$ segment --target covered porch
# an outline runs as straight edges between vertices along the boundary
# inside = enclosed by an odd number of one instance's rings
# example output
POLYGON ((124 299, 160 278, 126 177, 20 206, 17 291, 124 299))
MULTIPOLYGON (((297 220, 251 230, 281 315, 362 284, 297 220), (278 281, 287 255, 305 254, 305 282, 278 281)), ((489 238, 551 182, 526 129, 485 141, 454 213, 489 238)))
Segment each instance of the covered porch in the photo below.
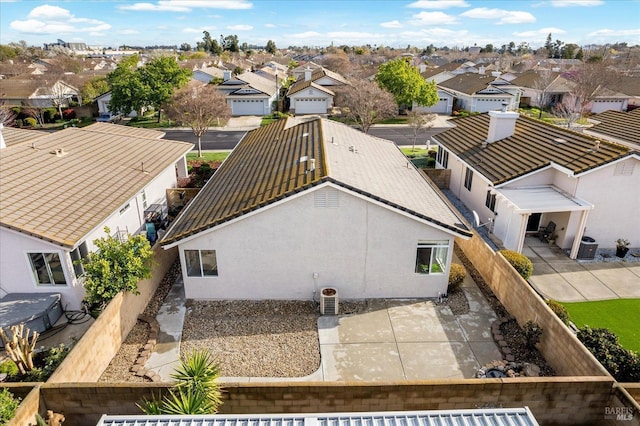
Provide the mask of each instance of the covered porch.
POLYGON ((496 217, 492 230, 495 236, 501 240, 505 248, 522 253, 526 237, 536 237, 546 230, 547 234, 543 240, 547 243, 564 250, 569 250, 569 256, 572 260, 577 258, 581 240, 584 234, 589 210, 594 209, 592 204, 572 196, 552 185, 510 188, 498 188, 494 190, 496 194, 496 217))

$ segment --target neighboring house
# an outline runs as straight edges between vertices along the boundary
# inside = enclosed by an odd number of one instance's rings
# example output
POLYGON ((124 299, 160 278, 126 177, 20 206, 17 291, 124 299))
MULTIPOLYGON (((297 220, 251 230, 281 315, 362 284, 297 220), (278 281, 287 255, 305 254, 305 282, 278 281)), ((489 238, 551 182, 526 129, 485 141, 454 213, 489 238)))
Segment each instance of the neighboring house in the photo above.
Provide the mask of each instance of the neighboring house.
POLYGON ((619 143, 640 152, 640 109, 635 109, 630 112, 608 111, 589 117, 588 120, 595 126, 583 129, 583 133, 590 135, 597 138, 603 138, 613 142, 619 143))
POLYGON ((305 69, 296 82, 288 89, 287 96, 290 101, 290 112, 297 114, 326 114, 330 112, 334 105, 335 92, 330 88, 347 84, 347 80, 339 74, 321 67, 314 70, 310 68, 305 69))
POLYGON ((185 154, 193 148, 191 144, 160 139, 165 133, 152 130, 133 128, 111 124, 98 123, 82 128, 69 128, 53 133, 34 131, 31 138, 21 135, 22 143, 8 142, 17 135, 7 130, 7 143, 0 153, 0 296, 10 293, 60 293, 65 310, 79 310, 84 296, 82 266, 74 263, 95 249, 94 240, 105 236, 103 227, 109 227, 112 234, 136 233, 144 228, 144 209, 153 204, 166 204, 166 190, 177 186, 176 169, 179 177, 186 177, 187 171, 185 154))
POLYGON ((369 136, 344 124, 316 117, 306 119, 290 117, 248 133, 201 191, 184 209, 168 230, 161 242, 163 248, 178 247, 187 299, 318 299, 322 287, 335 287, 342 298, 436 297, 447 293, 447 282, 455 237, 469 238, 471 233, 426 177, 411 164, 393 142, 369 136))
POLYGON ((586 235, 596 239, 601 248, 613 248, 617 238, 625 238, 636 243, 640 241, 640 230, 637 213, 640 209, 640 199, 638 191, 640 184, 640 156, 625 146, 616 144, 524 117, 515 112, 503 111, 491 111, 490 113, 449 120, 455 127, 432 137, 438 145, 437 166, 451 170, 449 189, 471 210, 476 211, 482 223, 492 220, 487 226, 506 248, 522 252, 525 235, 536 233, 552 221, 556 224, 556 245, 569 251, 572 260, 577 257, 582 237, 586 235))
MULTIPOLYGON (((95 101, 98 107, 98 117, 104 117, 108 118, 115 117, 119 116, 119 112, 115 111, 111 111, 109 104, 110 104, 112 93, 111 91, 103 94, 95 98, 95 101)), ((138 115, 136 111, 131 111, 128 115, 128 117, 134 117, 138 115)))
POLYGON ((204 83, 208 83, 215 79, 224 79, 225 72, 226 71, 214 66, 210 66, 208 67, 204 67, 200 69, 194 69, 192 78, 196 80, 200 81, 204 83))
POLYGON ((0 102, 7 106, 31 106, 44 108, 57 106, 57 102, 61 102, 63 106, 67 106, 71 101, 76 102, 80 102, 80 94, 78 89, 71 85, 60 80, 54 81, 49 81, 41 79, 26 80, 22 79, 0 79, 0 102))
MULTIPOLYGON (((434 105, 430 107, 418 106, 415 102, 411 110, 426 113, 451 114, 453 108, 454 96, 444 90, 437 88, 438 102, 434 105)), ((443 71, 438 68, 426 68, 420 75, 428 81, 435 81, 436 85, 456 76, 447 71, 443 71)))
POLYGON ((520 89, 507 81, 499 78, 498 73, 494 75, 489 74, 469 73, 464 73, 444 81, 438 85, 438 88, 448 93, 454 97, 454 109, 464 110, 470 113, 480 113, 500 109, 506 102, 508 110, 515 110, 518 106, 520 95, 520 89))
POLYGON ((323 67, 317 63, 310 61, 302 63, 290 71, 292 75, 296 81, 303 77, 307 69, 311 69, 312 72, 318 69, 322 69, 323 67))
POLYGON ((614 91, 606 87, 599 87, 594 93, 594 98, 587 107, 591 113, 596 114, 606 111, 617 111, 621 112, 627 110, 630 96, 626 94, 614 91))
POLYGON ((232 78, 230 71, 225 71, 224 76, 224 81, 215 88, 225 95, 232 116, 255 115, 263 116, 271 113, 273 104, 277 98, 277 89, 274 81, 251 72, 246 72, 237 76, 232 78))

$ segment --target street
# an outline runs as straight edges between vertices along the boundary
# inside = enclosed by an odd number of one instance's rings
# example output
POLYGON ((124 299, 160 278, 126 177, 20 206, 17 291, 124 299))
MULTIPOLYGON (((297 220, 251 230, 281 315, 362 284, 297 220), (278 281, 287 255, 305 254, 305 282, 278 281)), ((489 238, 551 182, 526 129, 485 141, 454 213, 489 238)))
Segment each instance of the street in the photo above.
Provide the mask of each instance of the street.
MULTIPOLYGON (((243 131, 225 131, 216 130, 205 133, 201 139, 202 150, 232 150, 247 132, 243 131)), ((413 145, 413 133, 411 128, 407 127, 371 127, 369 133, 370 135, 394 141, 397 145, 404 146, 413 145)), ((198 141, 191 130, 167 130, 164 139, 189 142, 195 145, 198 141)), ((418 134, 416 145, 425 145, 432 136, 446 130, 446 128, 435 128, 422 131, 418 134)), ((198 150, 196 145, 193 150, 198 150)))

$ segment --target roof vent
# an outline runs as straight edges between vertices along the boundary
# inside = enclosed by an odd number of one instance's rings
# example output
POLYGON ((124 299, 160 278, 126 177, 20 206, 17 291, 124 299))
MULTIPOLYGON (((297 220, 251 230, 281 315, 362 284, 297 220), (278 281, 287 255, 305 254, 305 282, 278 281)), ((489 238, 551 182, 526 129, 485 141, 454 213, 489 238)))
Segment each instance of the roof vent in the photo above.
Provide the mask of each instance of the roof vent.
POLYGON ((568 142, 567 140, 559 137, 558 137, 553 140, 553 142, 556 144, 564 144, 568 142))
POLYGON ((349 147, 349 151, 355 153, 359 152, 358 151, 356 147, 354 146, 356 145, 350 145, 349 147))
POLYGON ((63 148, 57 148, 53 151, 51 151, 51 154, 53 154, 57 157, 61 157, 65 155, 66 155, 66 153, 63 148))

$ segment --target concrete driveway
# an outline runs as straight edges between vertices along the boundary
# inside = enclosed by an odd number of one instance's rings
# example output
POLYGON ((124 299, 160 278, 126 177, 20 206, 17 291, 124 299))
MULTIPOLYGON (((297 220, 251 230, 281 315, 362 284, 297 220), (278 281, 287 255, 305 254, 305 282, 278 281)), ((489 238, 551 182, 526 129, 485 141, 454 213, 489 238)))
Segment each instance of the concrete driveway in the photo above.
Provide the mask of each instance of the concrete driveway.
POLYGON ((571 259, 559 248, 549 245, 534 238, 526 238, 523 253, 531 259, 534 265, 533 274, 528 281, 543 297, 563 302, 579 302, 623 298, 640 298, 640 261, 579 262, 571 259))

